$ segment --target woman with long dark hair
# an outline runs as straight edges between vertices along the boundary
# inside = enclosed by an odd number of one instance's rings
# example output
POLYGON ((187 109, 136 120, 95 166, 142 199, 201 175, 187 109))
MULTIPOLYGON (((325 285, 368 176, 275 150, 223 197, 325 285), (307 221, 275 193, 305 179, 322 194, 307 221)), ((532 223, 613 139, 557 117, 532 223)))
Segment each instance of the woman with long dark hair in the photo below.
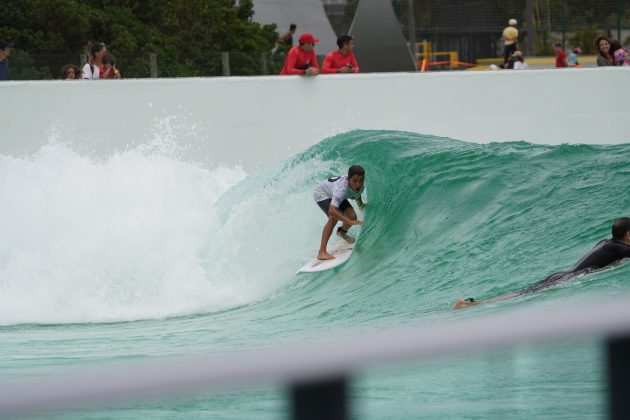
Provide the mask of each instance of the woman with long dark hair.
POLYGON ((103 58, 107 52, 105 44, 100 42, 90 44, 89 49, 89 59, 87 63, 83 66, 82 73, 83 79, 94 80, 99 80, 101 71, 104 71, 103 62, 103 58))
POLYGON ((614 62, 613 51, 612 47, 613 41, 609 38, 605 36, 599 36, 596 40, 595 45, 598 52, 597 59, 597 66, 614 66, 614 62))

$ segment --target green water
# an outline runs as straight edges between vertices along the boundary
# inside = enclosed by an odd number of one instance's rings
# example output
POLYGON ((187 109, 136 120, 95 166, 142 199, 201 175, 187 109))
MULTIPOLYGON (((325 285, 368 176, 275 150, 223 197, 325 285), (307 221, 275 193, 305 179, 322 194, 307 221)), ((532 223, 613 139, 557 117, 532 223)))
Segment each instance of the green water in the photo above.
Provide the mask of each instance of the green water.
MULTIPOLYGON (((90 235, 45 232, 35 235, 13 227, 23 223, 19 205, 9 205, 0 222, 16 239, 0 248, 0 298, 18 308, 0 313, 0 380, 72 372, 125 360, 223 351, 324 337, 346 331, 380 331, 393 326, 480 316, 541 302, 578 304, 627 292, 630 266, 624 265, 585 276, 536 294, 455 312, 448 309, 458 296, 488 297, 522 288, 556 271, 568 268, 601 239, 609 237, 612 219, 630 214, 630 145, 602 146, 573 145, 543 146, 522 142, 481 145, 403 132, 357 131, 330 138, 283 163, 246 177, 206 169, 171 158, 124 154, 109 162, 93 162, 64 149, 22 161, 0 159, 0 175, 15 176, 24 165, 62 172, 73 166, 87 181, 115 163, 124 177, 107 181, 106 188, 77 192, 74 186, 64 190, 84 198, 77 204, 60 203, 60 209, 71 205, 90 235), (343 268, 319 274, 294 276, 295 270, 315 254, 325 219, 311 199, 313 186, 322 179, 345 172, 351 163, 365 166, 369 202, 364 226, 354 256, 343 268), (152 201, 157 223, 126 237, 128 229, 97 230, 106 246, 94 250, 79 271, 57 259, 46 260, 40 255, 59 251, 59 243, 77 243, 82 250, 93 246, 93 207, 82 204, 93 194, 100 194, 109 226, 129 226, 118 219, 120 201, 106 192, 133 187, 141 167, 175 174, 169 179, 174 191, 190 188, 171 212, 168 200, 156 199, 171 190, 137 185, 149 193, 140 203, 128 198, 125 211, 145 213, 142 202, 152 201), (146 248, 180 268, 165 276, 143 252, 146 248), (117 251, 124 242, 136 254, 131 262, 117 251), (176 222, 179 230, 161 232, 157 227, 176 222), (175 232, 184 232, 178 242, 171 239, 175 232), (159 248, 147 246, 156 242, 170 244, 159 248), (89 307, 80 302, 92 295, 89 307)), ((379 367, 352 376, 352 411, 357 418, 375 419, 448 418, 494 419, 517 418, 603 418, 606 414, 601 344, 591 339, 456 356, 445 360, 379 367)), ((116 404, 72 413, 46 413, 45 418, 165 418, 268 419, 286 416, 287 394, 281 384, 268 384, 220 394, 207 393, 116 404)), ((60 186, 37 177, 17 186, 23 200, 32 200, 60 186)), ((63 225, 63 211, 30 215, 30 224, 63 225)), ((11 197, 0 179, 0 200, 8 203, 11 197)))

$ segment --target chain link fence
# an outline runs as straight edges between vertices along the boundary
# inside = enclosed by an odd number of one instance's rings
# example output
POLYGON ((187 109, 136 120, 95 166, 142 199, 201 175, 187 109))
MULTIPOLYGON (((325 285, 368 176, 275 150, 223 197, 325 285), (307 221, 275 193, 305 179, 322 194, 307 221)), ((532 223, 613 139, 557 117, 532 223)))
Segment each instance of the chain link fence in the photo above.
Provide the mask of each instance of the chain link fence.
MULTIPOLYGON (((283 66, 287 51, 281 49, 271 52, 241 52, 237 51, 227 52, 209 52, 202 57, 196 60, 196 68, 204 68, 203 72, 182 73, 180 65, 167 57, 148 53, 144 56, 134 58, 133 64, 118 60, 116 65, 124 78, 177 77, 244 76, 278 74, 283 66)), ((65 79, 64 69, 68 64, 81 69, 86 61, 86 56, 82 54, 71 55, 55 54, 30 54, 19 49, 13 49, 9 58, 10 64, 10 80, 38 80, 65 79)))
MULTIPOLYGON (((595 49, 594 40, 600 33, 619 40, 625 45, 630 44, 630 0, 392 0, 391 3, 406 38, 410 39, 410 28, 415 31, 413 39, 417 41, 430 41, 433 51, 457 51, 461 60, 472 62, 479 58, 488 58, 500 56, 502 49, 501 34, 510 18, 517 19, 518 23, 520 47, 529 55, 554 55, 553 44, 559 41, 566 48, 580 46, 585 54, 593 54, 595 49)), ((358 0, 323 0, 326 12, 337 35, 349 32, 358 0)))

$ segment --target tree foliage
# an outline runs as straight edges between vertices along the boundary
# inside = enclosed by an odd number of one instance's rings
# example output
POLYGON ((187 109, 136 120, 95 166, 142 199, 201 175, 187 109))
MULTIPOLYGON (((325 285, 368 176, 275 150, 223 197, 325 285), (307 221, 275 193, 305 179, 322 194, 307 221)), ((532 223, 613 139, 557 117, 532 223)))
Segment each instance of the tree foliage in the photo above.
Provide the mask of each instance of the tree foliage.
POLYGON ((116 57, 118 66, 126 77, 149 77, 149 53, 157 53, 160 76, 170 77, 220 75, 220 52, 225 51, 249 54, 254 58, 242 61, 241 74, 256 74, 260 72, 260 53, 272 51, 278 36, 275 25, 263 25, 253 22, 253 0, 247 0, 199 0, 3 0, 3 12, 0 16, 0 39, 7 39, 14 44, 14 53, 19 60, 11 60, 11 78, 56 77, 59 69, 65 64, 72 63, 78 64, 89 42, 103 42, 116 57), (20 66, 31 66, 22 70, 20 66))

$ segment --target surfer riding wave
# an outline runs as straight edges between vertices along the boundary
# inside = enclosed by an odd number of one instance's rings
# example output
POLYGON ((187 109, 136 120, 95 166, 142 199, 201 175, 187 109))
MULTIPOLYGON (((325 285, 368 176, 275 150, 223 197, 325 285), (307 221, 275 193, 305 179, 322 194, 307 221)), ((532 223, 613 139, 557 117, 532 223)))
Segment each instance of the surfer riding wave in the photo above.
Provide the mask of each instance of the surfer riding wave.
POLYGON ((365 207, 360 194, 364 191, 365 171, 360 165, 354 165, 349 168, 347 176, 338 176, 329 178, 319 183, 315 188, 313 197, 316 203, 326 215, 328 219, 323 229, 320 245, 317 257, 320 260, 328 260, 336 258, 327 252, 327 245, 334 228, 339 220, 344 224, 338 228, 337 233, 341 238, 350 243, 354 243, 354 239, 348 233, 348 229, 353 225, 360 225, 364 222, 358 219, 353 207, 347 199, 354 199, 360 208, 365 207))

